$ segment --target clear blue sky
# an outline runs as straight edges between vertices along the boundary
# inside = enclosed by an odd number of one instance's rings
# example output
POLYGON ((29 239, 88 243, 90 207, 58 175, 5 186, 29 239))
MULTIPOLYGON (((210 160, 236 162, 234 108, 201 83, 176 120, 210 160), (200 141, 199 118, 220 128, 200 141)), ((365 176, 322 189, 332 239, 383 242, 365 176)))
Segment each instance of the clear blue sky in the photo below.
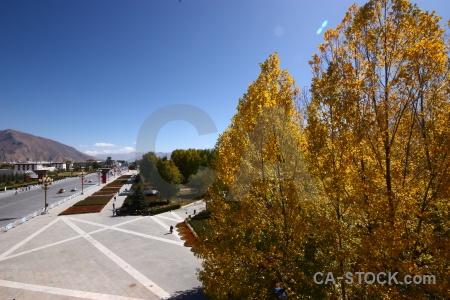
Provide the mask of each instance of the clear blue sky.
MULTIPOLYGON (((216 133, 199 136, 193 126, 185 121, 173 121, 163 127, 157 137, 156 150, 165 152, 182 148, 213 148, 218 136, 230 123, 230 119, 235 113, 238 100, 246 91, 249 83, 256 79, 260 71, 259 66, 272 52, 279 52, 282 69, 288 69, 299 87, 309 86, 311 75, 308 61, 323 39, 323 32, 318 34, 318 29, 327 21, 324 31, 339 24, 348 8, 355 1, 343 0, 166 0, 0 0, 0 129, 13 129, 58 141, 90 154, 127 152, 133 150, 141 126, 150 114, 165 106, 175 104, 187 104, 196 106, 212 118, 217 128, 216 133)), ((446 20, 450 19, 450 0, 422 0, 414 1, 424 10, 434 10, 446 20)), ((356 1, 360 6, 367 1, 356 1)))

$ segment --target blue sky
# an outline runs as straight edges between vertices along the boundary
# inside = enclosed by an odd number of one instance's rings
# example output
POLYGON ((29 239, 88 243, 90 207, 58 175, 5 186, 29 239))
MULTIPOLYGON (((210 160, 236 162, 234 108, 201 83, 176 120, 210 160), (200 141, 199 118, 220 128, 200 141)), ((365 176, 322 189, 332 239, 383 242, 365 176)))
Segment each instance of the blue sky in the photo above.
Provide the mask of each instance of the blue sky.
MULTIPOLYGON (((192 124, 182 120, 169 122, 160 129, 154 150, 164 152, 186 148, 212 148, 221 132, 229 125, 231 117, 235 114, 238 100, 246 91, 249 83, 256 79, 260 71, 259 66, 271 53, 278 52, 282 69, 288 69, 299 87, 309 86, 311 77, 308 61, 323 39, 323 31, 318 35, 318 29, 325 25, 324 30, 337 26, 354 0, 245 0, 77 0, 0 0, 0 129, 14 129, 61 142, 89 154, 108 153, 112 154, 134 151, 140 129, 150 115, 167 106, 181 104, 192 105, 205 113, 215 122, 216 132, 200 136, 192 124)), ((450 19, 450 0, 422 0, 414 1, 424 10, 434 10, 445 20, 450 19)), ((356 1, 360 6, 367 1, 356 1)))

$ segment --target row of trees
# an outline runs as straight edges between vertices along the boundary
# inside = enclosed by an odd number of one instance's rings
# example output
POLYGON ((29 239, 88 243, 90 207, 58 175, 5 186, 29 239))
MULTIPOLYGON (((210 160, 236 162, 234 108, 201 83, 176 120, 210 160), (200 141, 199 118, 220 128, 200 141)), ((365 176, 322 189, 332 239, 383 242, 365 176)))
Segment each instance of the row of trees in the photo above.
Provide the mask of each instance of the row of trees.
POLYGON ((0 182, 7 182, 24 181, 26 177, 26 175, 25 174, 21 174, 18 173, 14 174, 2 174, 0 177, 0 182))
POLYGON ((191 176, 196 175, 201 166, 214 169, 214 161, 216 154, 215 150, 209 149, 189 149, 185 150, 181 149, 177 149, 172 152, 170 158, 178 168, 180 172, 183 176, 183 182, 188 182, 191 176))
POLYGON ((213 299, 272 299, 275 285, 282 283, 291 299, 383 299, 387 298, 445 299, 450 297, 450 85, 449 43, 434 13, 424 12, 404 0, 372 0, 362 7, 352 6, 339 26, 326 32, 324 42, 310 63, 314 74, 309 94, 301 93, 286 70, 280 70, 277 54, 272 55, 261 66, 261 74, 239 101, 238 110, 230 125, 218 139, 217 178, 209 191, 212 199, 210 224, 214 230, 201 239, 198 255, 205 260, 198 276, 205 286, 205 292, 213 299), (372 284, 358 283, 357 272, 396 273, 400 283, 405 275, 435 275, 436 284, 372 284), (351 273, 355 275, 353 284, 337 280, 322 284, 315 284, 313 275, 318 272, 331 272, 335 278, 351 273))
POLYGON ((215 155, 215 151, 206 149, 202 150, 193 149, 183 150, 177 149, 172 152, 170 160, 165 157, 160 158, 156 156, 154 152, 150 152, 144 155, 140 163, 140 174, 144 180, 144 182, 156 187, 162 197, 170 199, 176 195, 179 191, 181 183, 188 183, 188 187, 196 189, 200 191, 204 190, 211 183, 215 173, 212 168, 215 155))

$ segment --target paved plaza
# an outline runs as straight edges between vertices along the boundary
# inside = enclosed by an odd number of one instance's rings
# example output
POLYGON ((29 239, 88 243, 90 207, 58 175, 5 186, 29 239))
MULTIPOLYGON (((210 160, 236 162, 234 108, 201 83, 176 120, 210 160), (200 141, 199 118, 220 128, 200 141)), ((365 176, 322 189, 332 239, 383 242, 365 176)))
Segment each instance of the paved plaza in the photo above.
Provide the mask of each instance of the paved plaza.
MULTIPOLYGON (((201 268, 201 262, 184 244, 176 232, 169 234, 169 227, 177 224, 196 209, 199 213, 206 205, 201 201, 174 211, 154 216, 112 216, 113 200, 99 213, 62 216, 57 215, 84 197, 79 196, 49 211, 47 215, 39 216, 0 235, 0 299, 34 299, 118 299, 207 299, 202 295, 201 284, 197 278, 197 269, 201 268)), ((118 196, 115 205, 116 209, 122 205, 125 196, 118 196)), ((94 193, 99 188, 88 191, 84 196, 94 193)))

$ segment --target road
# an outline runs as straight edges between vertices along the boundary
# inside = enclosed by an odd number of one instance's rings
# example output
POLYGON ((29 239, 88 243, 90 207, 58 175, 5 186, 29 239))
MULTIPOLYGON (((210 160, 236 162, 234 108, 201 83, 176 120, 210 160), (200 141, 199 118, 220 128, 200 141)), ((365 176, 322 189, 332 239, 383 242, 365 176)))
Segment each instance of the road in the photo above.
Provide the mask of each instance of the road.
MULTIPOLYGON (((44 203, 45 197, 43 188, 37 187, 27 191, 18 192, 17 194, 7 195, 0 197, 0 227, 4 226, 30 214, 44 207, 44 203)), ((80 178, 75 177, 66 181, 58 182, 54 182, 47 192, 47 202, 49 205, 71 195, 76 192, 69 191, 73 188, 77 188, 77 190, 81 192, 82 186, 80 178), (63 188, 67 191, 58 195, 58 191, 63 188)), ((84 188, 98 184, 97 173, 89 174, 85 177, 84 188), (92 179, 92 183, 88 181, 92 179)))

